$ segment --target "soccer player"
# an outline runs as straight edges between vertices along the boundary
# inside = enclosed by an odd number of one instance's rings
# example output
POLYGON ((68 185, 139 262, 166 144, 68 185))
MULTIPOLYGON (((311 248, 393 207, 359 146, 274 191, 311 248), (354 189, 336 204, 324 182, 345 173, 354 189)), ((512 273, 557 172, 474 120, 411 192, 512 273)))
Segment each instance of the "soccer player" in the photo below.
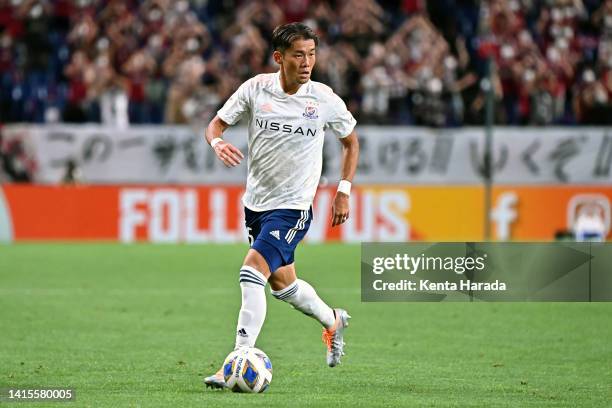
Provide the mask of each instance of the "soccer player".
MULTIPOLYGON (((258 75, 244 82, 219 111, 207 127, 205 138, 222 162, 229 167, 237 166, 245 156, 236 147, 220 138, 224 131, 244 117, 248 124, 248 173, 246 189, 243 199, 246 226, 249 236, 250 245, 239 274, 242 302, 238 318, 235 347, 254 347, 266 315, 265 286, 269 281, 273 297, 290 304, 296 309, 320 322, 323 327, 323 339, 327 346, 327 364, 332 367, 340 363, 344 345, 343 334, 350 317, 345 309, 333 309, 322 300, 311 285, 297 277, 294 261, 294 252, 298 243, 304 238, 312 219, 312 204, 321 174, 324 131, 328 128, 342 143, 341 179, 332 207, 332 227, 344 223, 349 215, 349 199, 351 184, 356 169, 359 151, 358 139, 354 129, 356 122, 342 100, 328 86, 310 80, 316 57, 317 36, 309 27, 301 23, 290 23, 276 28, 272 35, 273 57, 281 69, 275 73, 258 75)), ((204 379, 205 384, 214 388, 225 388, 223 373, 221 369, 215 374, 204 379)))

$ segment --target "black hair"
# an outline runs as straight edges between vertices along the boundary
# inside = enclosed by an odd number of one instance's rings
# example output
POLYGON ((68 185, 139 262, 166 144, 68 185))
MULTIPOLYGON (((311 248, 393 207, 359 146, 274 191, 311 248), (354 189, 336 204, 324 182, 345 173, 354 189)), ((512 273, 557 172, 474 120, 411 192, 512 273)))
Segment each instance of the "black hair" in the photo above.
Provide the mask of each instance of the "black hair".
POLYGON ((316 46, 318 45, 319 39, 315 32, 308 26, 302 23, 296 22, 277 26, 272 33, 272 45, 274 50, 282 52, 291 47, 293 41, 300 39, 307 40, 314 40, 316 46))

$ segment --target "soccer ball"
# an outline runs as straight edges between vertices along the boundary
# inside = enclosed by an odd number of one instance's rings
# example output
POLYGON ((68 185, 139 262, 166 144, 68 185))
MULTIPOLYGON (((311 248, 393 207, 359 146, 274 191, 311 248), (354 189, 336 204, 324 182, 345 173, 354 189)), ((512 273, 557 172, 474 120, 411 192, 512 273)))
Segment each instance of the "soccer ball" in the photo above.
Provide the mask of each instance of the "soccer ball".
POLYGON ((263 392, 268 388, 272 378, 272 365, 270 360, 264 352, 256 348, 240 348, 230 353, 226 358, 223 365, 223 373, 226 384, 228 388, 235 392, 258 393, 263 392))

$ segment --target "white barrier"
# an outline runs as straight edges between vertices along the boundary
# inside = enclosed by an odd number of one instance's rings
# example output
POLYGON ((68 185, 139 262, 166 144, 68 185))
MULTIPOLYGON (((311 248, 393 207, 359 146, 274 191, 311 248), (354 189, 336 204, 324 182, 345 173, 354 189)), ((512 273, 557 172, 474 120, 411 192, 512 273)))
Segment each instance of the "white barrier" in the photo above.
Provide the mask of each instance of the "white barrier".
MULTIPOLYGON (((35 181, 43 183, 56 183, 62 180, 67 160, 73 159, 78 163, 84 182, 103 183, 243 184, 246 178, 246 163, 234 169, 226 169, 203 140, 202 130, 195 131, 187 127, 159 126, 136 126, 123 130, 91 125, 53 125, 45 126, 11 125, 3 128, 4 140, 21 139, 26 146, 28 153, 36 162, 35 181)), ((362 126, 357 129, 361 143, 361 153, 356 182, 371 184, 482 184, 483 153, 485 137, 483 128, 436 129, 407 127, 382 127, 362 126)), ((528 128, 496 128, 494 132, 492 161, 495 184, 612 184, 612 128, 568 128, 528 128)), ((340 173, 340 143, 328 134, 325 145, 323 176, 335 183, 340 173)), ((228 129, 225 137, 246 153, 246 128, 237 127, 228 129)))

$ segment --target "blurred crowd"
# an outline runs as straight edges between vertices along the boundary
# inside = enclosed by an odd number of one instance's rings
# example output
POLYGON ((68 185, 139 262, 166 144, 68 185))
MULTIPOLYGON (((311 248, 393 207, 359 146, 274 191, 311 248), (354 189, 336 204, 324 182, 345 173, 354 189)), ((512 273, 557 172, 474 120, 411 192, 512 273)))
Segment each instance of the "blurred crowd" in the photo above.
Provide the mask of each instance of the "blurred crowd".
POLYGON ((360 123, 421 125, 439 127, 484 124, 487 91, 492 90, 495 123, 512 125, 589 124, 612 124, 612 0, 351 0, 341 1, 295 0, 214 1, 202 0, 0 0, 0 122, 98 122, 120 127, 141 123, 201 124, 210 118, 241 82, 258 73, 276 71, 269 40, 274 27, 288 21, 303 21, 315 29, 321 39, 313 79, 327 83, 343 98, 360 123))

